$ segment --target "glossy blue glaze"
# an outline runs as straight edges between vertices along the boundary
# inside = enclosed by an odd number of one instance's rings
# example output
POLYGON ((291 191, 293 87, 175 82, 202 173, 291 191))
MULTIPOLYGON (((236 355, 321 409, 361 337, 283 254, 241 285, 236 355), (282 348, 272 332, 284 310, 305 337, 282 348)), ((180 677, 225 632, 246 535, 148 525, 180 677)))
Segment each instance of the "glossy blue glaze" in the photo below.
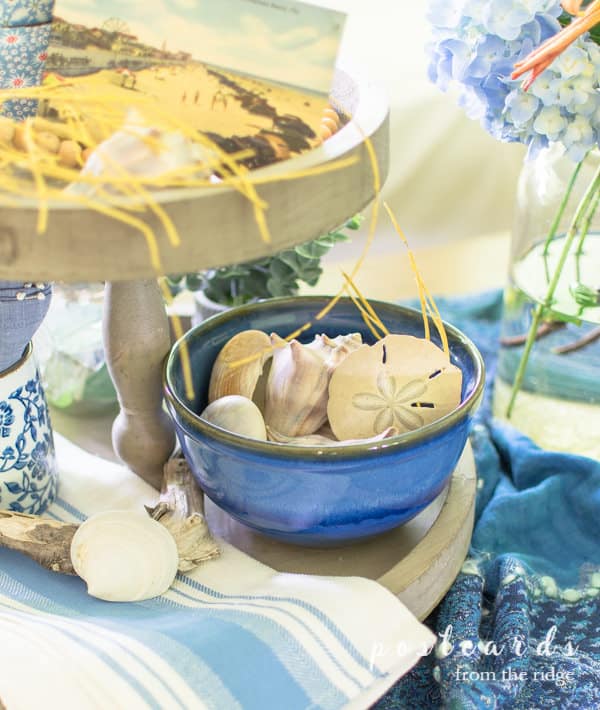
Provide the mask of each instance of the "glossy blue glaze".
MULTIPOLYGON (((459 409, 430 426, 374 444, 330 448, 298 447, 256 441, 237 436, 204 422, 197 416, 205 406, 211 367, 221 347, 238 331, 256 329, 285 335, 306 323, 328 302, 326 298, 276 299, 238 308, 214 317, 188 332, 174 347, 165 366, 165 393, 183 450, 193 472, 209 497, 237 520, 268 535, 292 543, 308 545, 339 545, 380 533, 408 521, 435 499, 445 486, 465 446, 472 415, 481 398, 483 387, 483 364, 473 344, 458 331, 448 325, 453 363, 463 370, 463 397, 459 409), (186 399, 181 364, 182 341, 188 345, 196 394, 192 401, 186 399)), ((323 332, 333 337, 341 333, 360 332, 367 343, 373 339, 352 302, 342 300, 331 313, 304 334, 302 340, 311 340, 315 333, 323 332)), ((422 337, 423 329, 420 312, 391 304, 373 302, 378 314, 391 332, 406 333, 422 337)))

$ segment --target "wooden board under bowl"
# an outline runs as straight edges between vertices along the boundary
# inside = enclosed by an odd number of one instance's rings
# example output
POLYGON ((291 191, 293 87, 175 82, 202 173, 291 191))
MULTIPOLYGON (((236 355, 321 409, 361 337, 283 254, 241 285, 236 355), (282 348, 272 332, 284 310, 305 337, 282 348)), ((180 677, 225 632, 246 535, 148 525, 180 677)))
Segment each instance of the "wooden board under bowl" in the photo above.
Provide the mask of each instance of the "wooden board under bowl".
POLYGON ((211 532, 258 561, 282 572, 339 576, 359 576, 376 580, 397 596, 415 616, 422 620, 437 606, 455 579, 467 555, 473 527, 476 491, 476 470, 471 446, 467 444, 448 486, 426 509, 405 525, 370 540, 344 547, 322 549, 293 546, 264 536, 239 523, 207 499, 206 504, 206 516, 211 532))

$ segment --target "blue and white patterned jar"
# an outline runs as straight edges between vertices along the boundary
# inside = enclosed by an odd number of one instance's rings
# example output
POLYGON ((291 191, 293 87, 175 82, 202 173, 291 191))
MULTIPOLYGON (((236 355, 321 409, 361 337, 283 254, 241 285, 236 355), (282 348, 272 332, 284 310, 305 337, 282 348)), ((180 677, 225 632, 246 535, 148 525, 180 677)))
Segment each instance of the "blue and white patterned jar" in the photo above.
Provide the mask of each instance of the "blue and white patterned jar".
POLYGON ((57 488, 57 471, 54 445, 48 410, 37 367, 29 343, 22 358, 12 367, 0 374, 0 509, 35 514, 43 513, 56 496, 57 488))

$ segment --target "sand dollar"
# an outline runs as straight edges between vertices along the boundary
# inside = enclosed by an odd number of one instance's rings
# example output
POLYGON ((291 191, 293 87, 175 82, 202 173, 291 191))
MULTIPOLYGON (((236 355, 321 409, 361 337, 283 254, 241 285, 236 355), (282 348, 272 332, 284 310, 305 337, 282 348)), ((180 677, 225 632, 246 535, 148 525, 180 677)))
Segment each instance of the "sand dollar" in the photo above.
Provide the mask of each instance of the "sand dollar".
POLYGON ((407 335, 389 335, 372 346, 363 346, 349 355, 334 371, 329 387, 328 418, 334 434, 340 440, 373 437, 392 425, 402 432, 414 430, 438 419, 452 411, 461 402, 462 373, 460 369, 450 363, 443 351, 430 341, 407 335))

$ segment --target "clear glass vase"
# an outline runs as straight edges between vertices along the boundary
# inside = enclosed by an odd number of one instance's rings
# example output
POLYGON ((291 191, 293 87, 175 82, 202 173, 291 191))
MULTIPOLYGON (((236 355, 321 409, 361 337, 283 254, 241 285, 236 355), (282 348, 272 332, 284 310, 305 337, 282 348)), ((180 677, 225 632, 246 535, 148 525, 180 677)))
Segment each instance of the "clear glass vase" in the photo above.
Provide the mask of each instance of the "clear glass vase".
POLYGON ((91 284, 55 284, 52 306, 36 338, 36 342, 47 399, 53 407, 73 416, 94 416, 117 410, 117 396, 106 365, 102 335, 103 283, 91 284))
POLYGON ((494 394, 494 414, 510 422, 544 448, 576 453, 600 459, 600 209, 593 211, 591 203, 586 213, 589 224, 584 241, 581 230, 570 239, 569 228, 600 166, 600 151, 588 154, 573 183, 576 165, 557 150, 547 149, 524 165, 519 182, 509 278, 504 297, 504 314, 494 394))

